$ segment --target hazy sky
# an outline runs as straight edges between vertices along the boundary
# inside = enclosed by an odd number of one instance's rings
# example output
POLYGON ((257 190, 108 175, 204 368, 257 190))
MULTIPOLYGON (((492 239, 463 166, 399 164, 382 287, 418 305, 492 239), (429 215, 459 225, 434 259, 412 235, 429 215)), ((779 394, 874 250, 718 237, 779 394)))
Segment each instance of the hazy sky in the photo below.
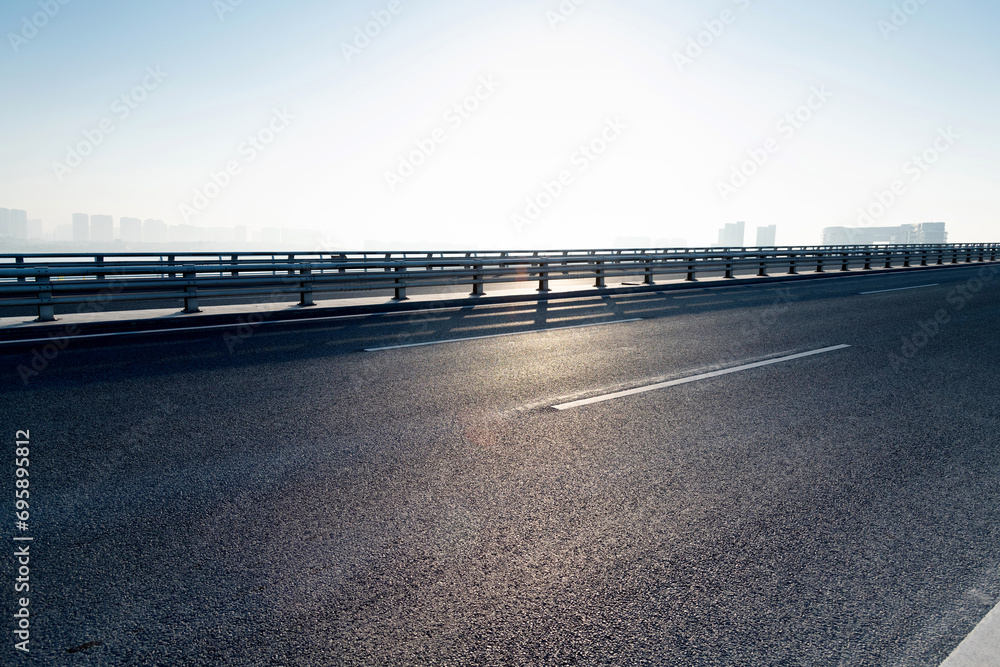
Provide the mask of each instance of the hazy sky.
POLYGON ((817 243, 823 226, 947 221, 952 241, 1000 241, 1000 5, 993 0, 660 0, 656 2, 584 0, 513 2, 458 1, 173 0, 161 3, 114 0, 6 0, 1 6, 0 207, 22 208, 50 225, 70 223, 72 212, 163 219, 172 224, 278 226, 324 230, 338 246, 357 247, 366 239, 511 247, 605 246, 618 236, 683 237, 693 244, 711 243, 723 223, 778 224, 778 243, 817 243))

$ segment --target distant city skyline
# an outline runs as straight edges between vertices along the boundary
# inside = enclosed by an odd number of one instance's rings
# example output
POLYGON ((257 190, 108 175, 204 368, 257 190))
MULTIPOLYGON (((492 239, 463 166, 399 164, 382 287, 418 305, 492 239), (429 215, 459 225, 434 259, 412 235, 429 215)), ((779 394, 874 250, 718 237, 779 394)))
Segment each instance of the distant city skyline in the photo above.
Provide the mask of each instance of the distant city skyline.
POLYGON ((926 222, 915 224, 907 224, 891 227, 832 227, 824 228, 822 234, 822 241, 823 245, 890 244, 942 244, 948 242, 948 234, 945 222, 926 222))
MULTIPOLYGON (((481 245, 450 242, 433 242, 426 240, 407 242, 368 239, 356 246, 338 245, 314 230, 289 229, 277 227, 263 227, 251 231, 244 225, 211 228, 185 224, 169 225, 162 220, 121 216, 116 226, 112 215, 76 213, 72 214, 72 224, 58 225, 48 234, 43 234, 42 220, 28 220, 26 210, 0 208, 0 252, 5 241, 30 241, 54 243, 67 243, 112 248, 116 244, 148 247, 152 244, 188 244, 207 243, 216 249, 239 249, 251 243, 268 244, 284 247, 291 244, 300 249, 349 250, 404 250, 408 247, 422 249, 485 248, 481 245), (33 224, 36 231, 29 234, 33 224)), ((797 245, 831 245, 897 243, 948 243, 948 235, 945 222, 921 222, 889 227, 825 227, 818 231, 817 238, 797 245)), ((718 247, 764 247, 777 245, 777 224, 757 226, 754 245, 746 242, 746 221, 723 224, 717 231, 717 242, 710 244, 689 243, 684 237, 617 236, 606 246, 623 248, 698 247, 709 244, 718 247)))
POLYGON ((0 252, 11 242, 25 242, 65 244, 69 243, 92 247, 103 246, 111 248, 118 244, 125 244, 149 246, 150 244, 211 243, 220 248, 227 244, 235 248, 251 243, 299 244, 306 249, 329 246, 329 241, 316 231, 281 227, 266 227, 251 229, 244 225, 229 227, 206 227, 194 225, 169 225, 162 220, 121 216, 116 225, 114 216, 106 214, 73 213, 70 223, 44 226, 41 219, 27 220, 27 210, 0 208, 0 252))

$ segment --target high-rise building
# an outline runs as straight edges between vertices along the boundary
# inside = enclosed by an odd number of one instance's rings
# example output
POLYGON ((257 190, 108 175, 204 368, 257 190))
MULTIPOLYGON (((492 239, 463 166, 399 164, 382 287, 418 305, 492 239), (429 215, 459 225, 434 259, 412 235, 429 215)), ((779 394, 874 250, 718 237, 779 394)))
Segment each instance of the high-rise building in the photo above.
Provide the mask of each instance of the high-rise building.
POLYGON ((776 225, 770 225, 768 226, 758 226, 756 236, 756 247, 768 247, 775 246, 776 232, 776 225))
POLYGON ((5 238, 10 236, 10 211, 6 208, 0 208, 0 238, 5 238))
POLYGON ((143 222, 137 218, 123 217, 120 219, 121 237, 122 241, 129 243, 138 243, 142 241, 143 222))
POLYGON ((26 240, 28 237, 28 219, 26 210, 11 209, 10 212, 10 237, 19 240, 26 240))
POLYGON ((74 213, 72 217, 72 240, 75 242, 89 242, 90 238, 90 222, 88 214, 74 213))
POLYGON ((165 243, 168 239, 168 235, 167 226, 163 220, 147 219, 143 222, 142 237, 145 243, 165 243))
POLYGON ((736 223, 727 223, 723 228, 719 230, 718 241, 718 246, 725 247, 743 247, 744 243, 745 226, 745 222, 741 221, 736 223))
POLYGON ((112 215, 92 215, 90 221, 90 237, 92 242, 107 243, 113 242, 114 238, 114 224, 112 215))

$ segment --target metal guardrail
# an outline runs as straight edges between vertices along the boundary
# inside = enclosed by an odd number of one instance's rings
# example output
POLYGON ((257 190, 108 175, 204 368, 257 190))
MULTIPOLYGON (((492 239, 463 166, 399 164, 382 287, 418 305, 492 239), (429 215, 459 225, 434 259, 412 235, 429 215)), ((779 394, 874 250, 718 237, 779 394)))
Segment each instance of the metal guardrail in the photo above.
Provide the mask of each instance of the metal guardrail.
POLYGON ((549 291, 552 280, 593 279, 595 287, 606 287, 608 279, 641 277, 645 285, 653 285, 655 276, 676 275, 695 282, 698 274, 717 273, 735 280, 740 273, 764 277, 777 270, 786 273, 869 270, 900 266, 995 262, 1000 244, 988 244, 948 244, 739 248, 428 252, 368 252, 236 253, 108 254, 0 255, 0 306, 38 306, 38 321, 54 321, 56 305, 85 303, 93 301, 183 300, 185 313, 199 312, 198 298, 268 295, 297 295, 300 306, 314 305, 314 294, 390 290, 398 300, 406 299, 406 288, 469 285, 472 295, 484 295, 487 285, 537 281, 539 293, 549 291))

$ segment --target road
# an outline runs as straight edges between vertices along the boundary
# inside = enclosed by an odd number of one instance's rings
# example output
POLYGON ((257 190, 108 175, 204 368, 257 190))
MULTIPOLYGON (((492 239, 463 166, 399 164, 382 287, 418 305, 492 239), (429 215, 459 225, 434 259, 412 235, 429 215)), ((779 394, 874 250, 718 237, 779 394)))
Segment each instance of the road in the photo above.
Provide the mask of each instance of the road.
MULTIPOLYGON (((31 430, 31 652, 24 664, 127 665, 939 665, 1000 599, 1000 361, 1000 273, 974 266, 908 273, 443 310, 73 342, 25 384, 17 368, 31 361, 31 347, 0 346, 0 422, 8 433, 31 430), (702 374, 704 379, 558 409, 565 404, 702 374), (753 364, 837 346, 850 346, 762 365, 753 364), (398 347, 468 337, 474 340, 398 347)), ((13 476, 6 475, 3 497, 12 498, 13 476)), ((12 559, 4 558, 4 577, 14 578, 12 559)))

